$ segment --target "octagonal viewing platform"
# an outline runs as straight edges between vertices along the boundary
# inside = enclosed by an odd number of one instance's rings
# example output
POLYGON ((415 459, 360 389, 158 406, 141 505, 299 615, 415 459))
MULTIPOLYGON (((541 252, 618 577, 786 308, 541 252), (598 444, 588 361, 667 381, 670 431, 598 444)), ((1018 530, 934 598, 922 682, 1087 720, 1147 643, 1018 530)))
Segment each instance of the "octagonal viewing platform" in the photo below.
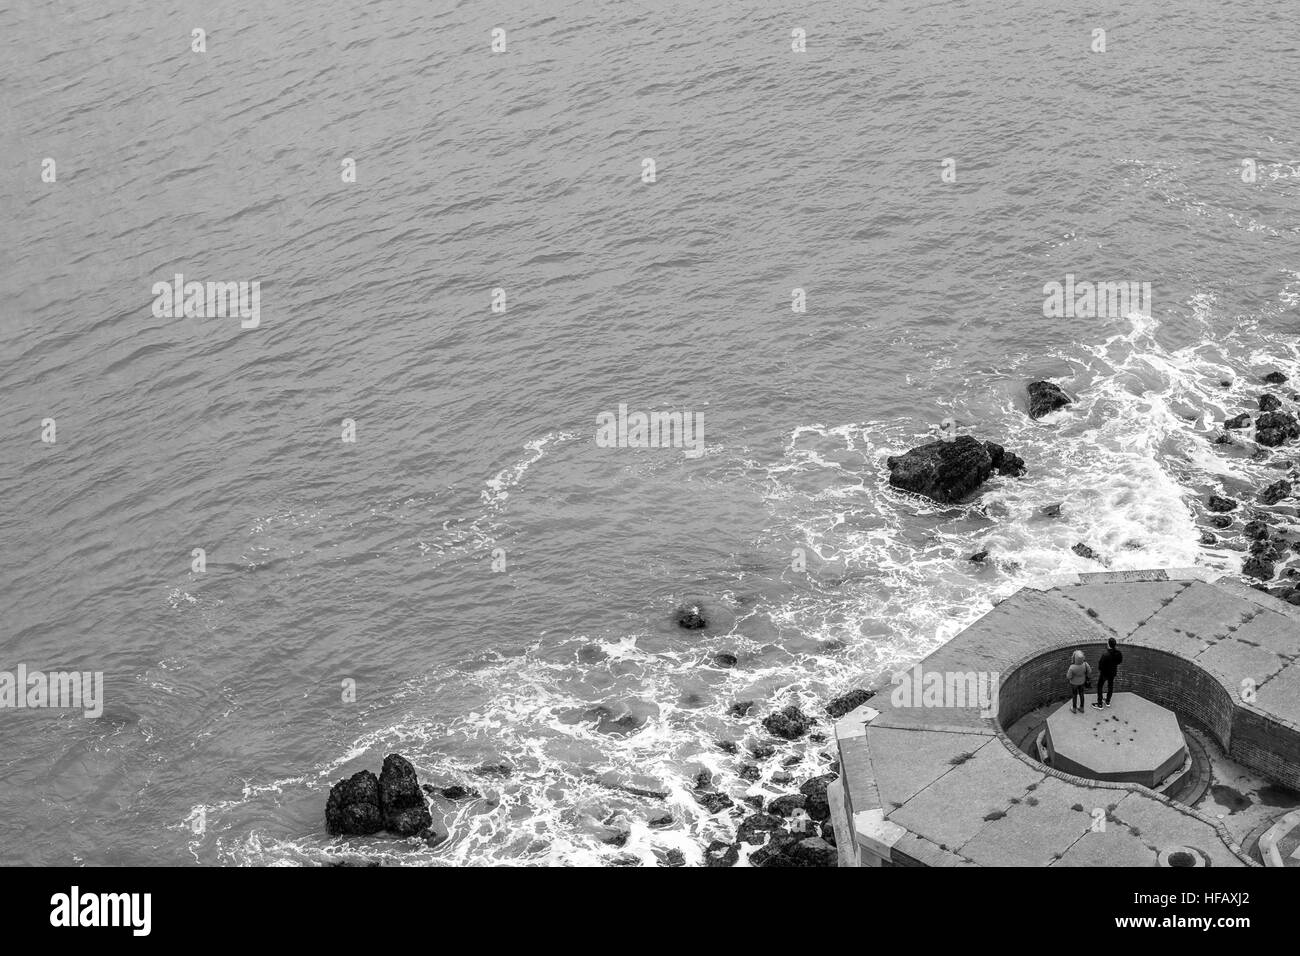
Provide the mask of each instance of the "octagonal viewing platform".
MULTIPOLYGON (((1012 595, 916 665, 912 677, 881 687, 871 700, 835 723, 842 774, 827 791, 842 865, 1160 866, 1191 859, 1213 866, 1259 865, 1242 847, 1248 827, 1223 822, 1232 809, 1218 805, 1196 810, 1152 789, 1183 760, 1191 734, 1260 783, 1253 811, 1260 826, 1286 812, 1273 800, 1300 798, 1300 609, 1265 593, 1198 568, 1068 575, 1012 595), (1082 650, 1093 669, 1111 637, 1124 652, 1111 709, 1095 711, 1092 690, 1084 714, 1071 714, 1065 673, 1072 651, 1082 650), (1006 730, 1036 712, 1048 717, 1052 765, 1019 748, 1006 730)), ((1272 839, 1283 851, 1289 849, 1285 834, 1272 839)))
POLYGON ((1046 743, 1053 767, 1066 773, 1095 780, 1139 783, 1153 790, 1187 760, 1186 742, 1175 713, 1136 694, 1123 692, 1114 694, 1110 706, 1099 710, 1088 704, 1082 713, 1075 713, 1066 703, 1057 708, 1046 721, 1046 743))

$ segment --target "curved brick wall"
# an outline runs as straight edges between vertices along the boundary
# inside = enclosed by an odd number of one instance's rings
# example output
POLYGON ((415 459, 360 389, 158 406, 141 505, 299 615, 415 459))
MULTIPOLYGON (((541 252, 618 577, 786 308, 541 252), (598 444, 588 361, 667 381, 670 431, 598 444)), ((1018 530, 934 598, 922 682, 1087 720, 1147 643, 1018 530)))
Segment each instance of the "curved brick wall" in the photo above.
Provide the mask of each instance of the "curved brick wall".
MULTIPOLYGON (((1216 678, 1192 662, 1171 653, 1125 643, 1121 648, 1124 658, 1115 683, 1115 692, 1132 692, 1169 709, 1211 734, 1226 751, 1230 750, 1235 703, 1230 694, 1216 678)), ((1073 650, 1082 650, 1093 671, 1093 688, 1089 693, 1095 692, 1098 662, 1106 644, 1063 644, 1026 660, 1002 677, 999 685, 998 720, 1003 730, 1033 708, 1069 700, 1070 694, 1065 675, 1073 650)))

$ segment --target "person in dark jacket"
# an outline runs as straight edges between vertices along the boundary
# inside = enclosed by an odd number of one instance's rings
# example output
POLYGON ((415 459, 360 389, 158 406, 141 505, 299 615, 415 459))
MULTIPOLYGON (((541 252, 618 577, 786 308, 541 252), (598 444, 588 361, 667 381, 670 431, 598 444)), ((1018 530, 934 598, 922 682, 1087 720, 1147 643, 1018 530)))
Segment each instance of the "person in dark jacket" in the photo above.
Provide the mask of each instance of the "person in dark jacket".
POLYGON ((1104 706, 1110 707, 1114 681, 1117 670, 1123 659, 1123 655, 1116 647, 1116 640, 1112 637, 1108 642, 1108 649, 1102 653, 1099 662, 1099 674, 1097 684, 1097 700, 1093 703, 1094 708, 1100 709, 1104 706), (1103 686, 1106 690, 1104 704, 1102 693, 1103 686))

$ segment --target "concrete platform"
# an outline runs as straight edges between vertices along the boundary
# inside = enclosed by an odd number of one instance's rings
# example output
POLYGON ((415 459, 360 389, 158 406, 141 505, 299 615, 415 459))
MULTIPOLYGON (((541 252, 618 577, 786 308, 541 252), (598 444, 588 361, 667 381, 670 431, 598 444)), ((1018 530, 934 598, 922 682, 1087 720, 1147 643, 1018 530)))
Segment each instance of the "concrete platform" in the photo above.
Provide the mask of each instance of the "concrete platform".
POLYGON ((842 771, 833 802, 843 865, 1157 866, 1180 846, 1193 849, 1211 866, 1256 865, 1221 820, 1177 803, 1136 782, 1091 779, 1046 765, 1022 752, 1004 732, 1023 714, 1064 704, 1069 715, 1064 673, 1072 650, 1082 650, 1094 669, 1108 638, 1116 638, 1125 657, 1115 684, 1116 696, 1133 693, 1207 734, 1229 757, 1261 778, 1300 791, 1300 609, 1237 583, 1206 580, 1203 568, 1074 575, 1013 595, 918 664, 915 673, 879 689, 874 699, 835 724, 842 771), (992 703, 949 693, 953 686, 976 686, 982 678, 997 689, 992 703), (914 694, 934 674, 941 693, 914 694))
POLYGON ((1115 693, 1109 707, 1099 710, 1092 705, 1092 694, 1082 714, 1073 712, 1068 704, 1062 704, 1046 720, 1048 748, 1052 756, 1051 765, 1062 772, 1099 780, 1138 783, 1153 789, 1170 774, 1182 766, 1187 756, 1186 742, 1173 712, 1133 693, 1115 693))

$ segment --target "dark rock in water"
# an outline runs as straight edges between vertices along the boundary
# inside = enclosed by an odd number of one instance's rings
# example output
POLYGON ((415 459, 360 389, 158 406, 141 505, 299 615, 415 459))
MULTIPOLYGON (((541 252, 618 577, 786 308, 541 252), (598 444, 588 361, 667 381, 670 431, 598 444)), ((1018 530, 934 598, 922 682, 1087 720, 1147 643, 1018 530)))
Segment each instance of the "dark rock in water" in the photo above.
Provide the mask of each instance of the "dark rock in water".
POLYGON ((448 840, 448 834, 440 831, 432 827, 428 827, 421 830, 417 835, 431 848, 435 847, 448 840))
POLYGON ((1040 509, 1040 514, 1046 517, 1059 517, 1061 514, 1063 503, 1054 503, 1045 506, 1040 509))
POLYGON ((971 436, 961 436, 952 441, 941 440, 917 447, 900 456, 890 456, 886 463, 890 473, 890 486, 929 497, 942 503, 949 503, 961 500, 977 489, 993 472, 993 462, 987 448, 971 436))
POLYGON ((766 742, 756 742, 750 745, 749 751, 756 759, 763 760, 768 759, 776 754, 776 748, 773 744, 766 742))
POLYGON ((761 813, 764 809, 765 803, 764 798, 760 795, 748 795, 742 798, 742 802, 756 811, 761 813))
POLYGON ((666 811, 659 811, 647 817, 647 825, 653 828, 664 828, 672 825, 674 821, 672 814, 666 811))
POLYGON ((1243 531, 1248 538, 1255 539, 1259 539, 1266 538, 1269 533, 1269 526, 1264 520, 1256 519, 1249 522, 1244 526, 1243 531))
POLYGON ((1275 567, 1272 561, 1258 555, 1247 558, 1243 565, 1242 573, 1248 576, 1257 578, 1264 581, 1270 580, 1274 575, 1275 567))
MULTIPOLYGON (((460 785, 453 785, 437 791, 444 797, 451 800, 476 799, 482 796, 480 792, 472 788, 468 788, 460 785)), ((426 792, 429 792, 429 788, 425 787, 426 792)))
POLYGON ((1221 529, 1226 529, 1232 526, 1233 520, 1229 515, 1216 515, 1209 519, 1210 523, 1217 528, 1221 529))
POLYGON ((716 666, 723 668, 729 668, 734 667, 738 661, 737 655, 727 652, 719 652, 714 655, 713 661, 716 666))
POLYGON ((1209 511, 1219 513, 1224 513, 1232 511, 1237 508, 1238 504, 1236 500, 1214 494, 1212 494, 1207 501, 1207 507, 1209 511))
POLYGON ((685 860, 684 853, 679 849, 673 848, 666 851, 663 859, 658 865, 670 867, 681 867, 685 866, 685 860))
POLYGON ((610 866, 630 867, 641 866, 641 860, 636 856, 632 854, 621 854, 612 858, 609 862, 610 866))
POLYGON ((720 840, 713 840, 706 849, 705 856, 706 867, 731 867, 739 860, 739 846, 735 844, 728 844, 720 840))
POLYGON ((487 763, 481 765, 472 772, 481 776, 501 776, 503 777, 512 775, 513 769, 510 765, 503 762, 493 764, 487 763))
POLYGON ((716 814, 734 805, 730 797, 721 792, 695 793, 695 800, 710 813, 716 814))
POLYGON ((1276 447, 1288 440, 1300 437, 1300 424, 1293 415, 1280 411, 1270 411, 1262 414, 1256 419, 1256 441, 1261 445, 1269 447, 1276 447))
POLYGON ((738 842, 748 843, 752 845, 762 845, 768 838, 769 834, 784 827, 785 821, 782 817, 766 813, 756 813, 745 818, 739 825, 736 838, 738 842))
POLYGON ((1226 388, 1231 387, 1232 381, 1228 379, 1224 379, 1219 382, 1219 386, 1226 388))
POLYGON ((366 835, 375 833, 383 829, 383 819, 380 807, 378 782, 372 771, 364 770, 345 780, 338 781, 331 789, 327 800, 326 813, 327 830, 330 834, 343 835, 366 835))
POLYGON ((706 790, 711 788, 713 784, 712 773, 707 769, 702 769, 696 773, 694 780, 696 790, 706 790))
POLYGON ((815 836, 801 840, 786 851, 786 855, 790 860, 792 866, 809 867, 834 867, 838 865, 838 854, 836 848, 820 837, 815 836))
POLYGON ((602 838, 602 843, 617 847, 623 847, 626 843, 630 836, 630 831, 624 830, 620 830, 602 838))
POLYGON ((432 826, 432 820, 414 768, 406 758, 396 754, 390 754, 385 757, 378 782, 379 802, 385 829, 402 836, 414 835, 432 826))
POLYGON ((808 738, 812 743, 822 743, 827 739, 825 734, 817 733, 811 733, 808 738))
POLYGON ((804 714, 797 705, 791 705, 778 712, 774 712, 763 719, 763 726, 767 731, 775 736, 790 740, 796 739, 807 733, 814 723, 813 719, 804 714))
POLYGON ((983 563, 987 558, 989 554, 989 550, 983 550, 972 554, 968 558, 968 560, 975 563, 983 563))
POLYGON ((1259 499, 1263 504, 1270 505, 1275 504, 1292 495, 1292 483, 1285 479, 1280 479, 1266 487, 1259 495, 1259 499))
POLYGON ((1038 419, 1073 402, 1060 387, 1049 381, 1036 381, 1028 384, 1027 389, 1029 400, 1028 414, 1031 419, 1038 419))
POLYGON ((788 818, 796 810, 804 809, 808 801, 808 797, 803 794, 789 794, 777 798, 771 801, 768 808, 769 813, 788 818))
POLYGON ((1266 412, 1274 411, 1282 407, 1282 401, 1271 393, 1263 393, 1258 400, 1258 406, 1261 411, 1266 412))
POLYGON ((1212 443, 1218 445, 1234 445, 1237 443, 1225 432, 1215 432, 1213 434, 1212 443))
POLYGON ((820 824, 820 834, 823 839, 832 846, 837 846, 837 843, 832 822, 828 820, 820 824))
POLYGON ((761 772, 759 768, 752 764, 742 764, 738 771, 738 775, 743 779, 750 781, 755 781, 759 780, 761 776, 761 772))
POLYGON ((1085 544, 1081 543, 1077 543, 1071 548, 1072 552, 1086 559, 1101 561, 1100 557, 1095 551, 1085 544))
POLYGON ((807 781, 800 787, 800 791, 807 799, 804 808, 812 819, 816 821, 823 821, 829 819, 829 806, 826 794, 828 785, 838 778, 833 774, 825 774, 807 781))
POLYGON ((728 710, 728 715, 737 718, 742 718, 748 715, 754 704, 752 700, 734 702, 728 710))
POLYGON ((716 742, 720 750, 730 754, 736 754, 738 751, 738 745, 733 741, 721 740, 716 742))
POLYGON ((1226 420, 1224 424, 1224 429, 1244 429, 1250 427, 1252 420, 1250 414, 1243 413, 1226 420))
POLYGON ((1200 535, 1200 543, 1204 545, 1214 545, 1218 541, 1217 536, 1210 532, 1206 531, 1202 531, 1200 535))
POLYGON ((766 845, 755 851, 749 858, 751 865, 758 867, 782 867, 795 865, 785 853, 800 839, 786 831, 782 830, 773 832, 766 845))
POLYGON ((1263 381, 1269 384, 1284 384, 1289 378, 1283 373, 1279 371, 1273 371, 1264 376, 1263 381))
POLYGON ((787 757, 782 761, 782 765, 786 767, 793 766, 801 762, 803 758, 801 754, 795 754, 787 757))
POLYGON ((1249 551, 1251 554, 1260 556, 1275 560, 1281 555, 1278 550, 1272 543, 1265 539, 1257 539, 1250 544, 1249 551))
POLYGON ((826 711, 831 718, 837 720, 859 707, 874 696, 874 692, 861 688, 854 688, 845 693, 834 698, 826 706, 826 711))
POLYGON ((707 622, 700 612, 698 607, 693 606, 689 608, 681 608, 676 611, 674 616, 675 624, 684 629, 701 629, 707 627, 707 622))
POLYGON ((999 444, 989 441, 985 441, 984 446, 989 455, 992 466, 1000 475, 1011 477, 1019 477, 1026 473, 1027 467, 1023 459, 1016 455, 1007 451, 999 444))
POLYGON ((609 789, 616 790, 636 796, 660 800, 666 800, 669 795, 666 791, 660 791, 643 788, 615 781, 603 779, 596 779, 598 784, 609 789))
POLYGON ((774 772, 769 779, 773 784, 780 785, 784 785, 793 782, 794 777, 787 771, 782 770, 774 772))

